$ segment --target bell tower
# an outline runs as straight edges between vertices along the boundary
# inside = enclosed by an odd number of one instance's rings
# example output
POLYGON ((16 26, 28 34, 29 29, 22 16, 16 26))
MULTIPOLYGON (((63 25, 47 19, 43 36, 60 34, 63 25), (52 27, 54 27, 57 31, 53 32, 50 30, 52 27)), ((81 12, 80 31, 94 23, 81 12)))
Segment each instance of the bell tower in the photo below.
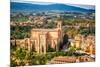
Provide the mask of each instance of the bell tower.
POLYGON ((57 15, 57 19, 56 24, 57 22, 57 28, 61 30, 62 26, 62 20, 60 15, 57 15))
POLYGON ((62 21, 58 21, 57 24, 57 28, 60 29, 62 28, 62 21))
POLYGON ((62 19, 60 15, 57 16, 57 22, 56 20, 58 32, 59 39, 58 40, 60 43, 62 40, 62 35, 63 35, 62 31, 63 33, 62 28, 62 19))

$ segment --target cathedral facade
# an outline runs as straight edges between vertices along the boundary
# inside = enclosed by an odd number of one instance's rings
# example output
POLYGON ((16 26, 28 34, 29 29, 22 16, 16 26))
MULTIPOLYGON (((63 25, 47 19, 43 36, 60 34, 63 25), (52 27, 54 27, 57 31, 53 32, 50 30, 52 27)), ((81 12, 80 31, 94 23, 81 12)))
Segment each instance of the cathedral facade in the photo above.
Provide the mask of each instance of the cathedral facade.
POLYGON ((34 45, 35 49, 36 52, 39 53, 44 53, 45 54, 48 48, 48 46, 49 46, 57 51, 59 49, 58 45, 59 43, 62 39, 62 24, 61 26, 62 22, 63 21, 57 21, 57 27, 52 29, 32 29, 31 31, 31 35, 30 39, 31 39, 34 45))

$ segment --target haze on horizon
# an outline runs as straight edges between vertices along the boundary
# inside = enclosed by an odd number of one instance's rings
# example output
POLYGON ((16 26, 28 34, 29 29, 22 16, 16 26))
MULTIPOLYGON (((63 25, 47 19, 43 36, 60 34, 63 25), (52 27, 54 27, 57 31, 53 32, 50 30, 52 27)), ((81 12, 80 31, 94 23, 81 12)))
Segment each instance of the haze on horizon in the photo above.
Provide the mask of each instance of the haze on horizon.
POLYGON ((56 4, 63 4, 73 6, 83 8, 87 9, 91 9, 95 10, 95 5, 89 5, 77 4, 64 3, 60 3, 50 2, 41 2, 31 1, 19 0, 11 0, 11 2, 26 3, 35 4, 45 5, 56 4))

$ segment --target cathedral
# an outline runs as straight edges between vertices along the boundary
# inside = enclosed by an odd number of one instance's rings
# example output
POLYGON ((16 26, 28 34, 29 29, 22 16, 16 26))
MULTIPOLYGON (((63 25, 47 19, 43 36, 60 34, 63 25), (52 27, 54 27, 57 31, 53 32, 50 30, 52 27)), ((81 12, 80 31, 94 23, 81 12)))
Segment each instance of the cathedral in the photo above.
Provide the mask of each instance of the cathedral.
POLYGON ((61 42, 62 38, 62 21, 60 20, 55 21, 57 22, 57 27, 52 29, 32 29, 31 31, 31 35, 30 39, 31 39, 34 45, 35 49, 36 52, 39 53, 44 53, 45 54, 48 47, 49 45, 52 49, 53 48, 57 51, 59 49, 58 44, 61 42))

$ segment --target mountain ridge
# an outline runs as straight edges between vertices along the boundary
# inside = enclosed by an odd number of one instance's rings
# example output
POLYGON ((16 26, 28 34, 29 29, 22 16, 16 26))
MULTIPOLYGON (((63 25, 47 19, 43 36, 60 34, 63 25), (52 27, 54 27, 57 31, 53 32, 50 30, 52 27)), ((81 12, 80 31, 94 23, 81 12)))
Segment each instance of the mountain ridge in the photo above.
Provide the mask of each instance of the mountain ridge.
POLYGON ((25 3, 11 2, 11 7, 10 5, 11 11, 23 11, 21 12, 26 11, 50 11, 54 10, 63 11, 67 11, 80 12, 94 12, 95 10, 90 9, 86 9, 78 7, 68 5, 64 4, 59 4, 57 3, 53 4, 55 3, 46 5, 36 4, 25 3))

